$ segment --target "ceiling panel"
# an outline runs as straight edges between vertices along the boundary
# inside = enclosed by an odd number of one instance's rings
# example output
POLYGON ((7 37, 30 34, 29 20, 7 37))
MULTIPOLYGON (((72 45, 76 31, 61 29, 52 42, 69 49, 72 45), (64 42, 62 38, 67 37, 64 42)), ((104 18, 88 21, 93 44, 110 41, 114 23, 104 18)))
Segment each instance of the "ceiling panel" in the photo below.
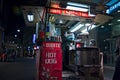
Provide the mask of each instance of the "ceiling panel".
MULTIPOLYGON (((76 16, 61 15, 51 14, 54 15, 55 19, 55 22, 54 22, 57 28, 58 27, 63 27, 70 28, 76 24, 76 22, 82 22, 80 23, 84 22, 83 23, 87 22, 91 22, 91 24, 94 20, 94 18, 87 18, 76 16), (64 22, 62 24, 58 22, 61 20, 64 22)), ((35 26, 35 23, 39 21, 41 21, 40 16, 42 16, 43 10, 41 7, 35 6, 22 6, 22 10, 24 15, 25 22, 27 26, 35 26), (26 18, 27 12, 29 9, 32 9, 33 13, 35 16, 34 22, 33 23, 29 23, 27 20, 27 16, 26 18)), ((73 2, 86 4, 90 5, 94 5, 95 3, 95 5, 99 3, 100 2, 104 3, 105 2, 109 0, 50 0, 53 1, 66 2, 70 1, 73 2)))
POLYGON ((66 2, 70 1, 68 2, 74 2, 84 4, 94 5, 99 4, 99 3, 104 4, 109 1, 111 0, 50 0, 53 1, 66 2))

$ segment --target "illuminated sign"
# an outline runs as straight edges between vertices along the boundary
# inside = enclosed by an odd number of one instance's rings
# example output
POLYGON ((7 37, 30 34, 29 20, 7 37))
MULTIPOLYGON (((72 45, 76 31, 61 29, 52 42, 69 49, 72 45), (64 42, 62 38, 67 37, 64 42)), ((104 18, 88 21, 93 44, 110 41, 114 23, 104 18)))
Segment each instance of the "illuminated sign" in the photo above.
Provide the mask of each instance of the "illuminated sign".
POLYGON ((38 76, 39 74, 39 79, 37 80, 47 80, 45 79, 50 80, 62 80, 62 54, 61 43, 59 42, 43 42, 43 47, 45 47, 41 49, 40 52, 40 57, 39 62, 40 60, 39 65, 40 65, 38 71, 39 69, 39 73, 38 76))
POLYGON ((108 6, 110 6, 114 4, 120 0, 111 0, 107 3, 105 4, 108 6))
POLYGON ((35 45, 36 35, 36 34, 33 34, 33 42, 35 45))
POLYGON ((71 10, 64 9, 54 8, 50 8, 50 11, 48 11, 52 14, 57 14, 64 15, 75 16, 86 17, 90 17, 88 14, 88 12, 75 11, 71 10))
POLYGON ((120 2, 119 2, 115 4, 108 9, 107 9, 106 13, 110 14, 112 11, 119 7, 120 7, 120 2))
POLYGON ((89 12, 78 11, 66 9, 61 8, 59 3, 57 2, 51 2, 51 8, 47 11, 49 11, 49 13, 53 14, 66 15, 73 16, 86 17, 90 17, 88 13, 89 12))

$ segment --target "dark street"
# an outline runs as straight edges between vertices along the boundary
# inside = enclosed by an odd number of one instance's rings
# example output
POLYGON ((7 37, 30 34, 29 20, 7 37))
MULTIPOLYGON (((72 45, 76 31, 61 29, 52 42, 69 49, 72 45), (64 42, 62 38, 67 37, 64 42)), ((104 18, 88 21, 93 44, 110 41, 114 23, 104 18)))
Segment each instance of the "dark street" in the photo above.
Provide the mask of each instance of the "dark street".
POLYGON ((19 59, 14 62, 0 62, 0 80, 35 80, 36 77, 35 72, 36 74, 35 69, 35 60, 34 59, 26 58, 25 59, 23 58, 21 59, 19 59))
MULTIPOLYGON (((20 58, 18 59, 14 62, 0 62, 0 80, 36 80, 36 72, 35 59, 31 58, 20 58)), ((105 68, 104 69, 104 80, 112 80, 112 78, 114 70, 109 69, 105 68)), ((68 71, 69 72, 63 72, 63 75, 67 77, 72 75, 73 77, 73 73, 68 71)), ((77 80, 79 79, 75 78, 73 79, 77 79, 77 80)), ((66 80, 68 78, 65 79, 66 80)), ((64 77, 63 79, 64 80, 64 77)))

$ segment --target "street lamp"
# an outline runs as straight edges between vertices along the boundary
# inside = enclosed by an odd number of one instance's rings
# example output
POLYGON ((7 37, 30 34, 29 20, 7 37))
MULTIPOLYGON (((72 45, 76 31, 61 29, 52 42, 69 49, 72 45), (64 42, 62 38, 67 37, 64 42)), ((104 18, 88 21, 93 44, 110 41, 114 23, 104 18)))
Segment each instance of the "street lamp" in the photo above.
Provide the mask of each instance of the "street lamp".
POLYGON ((17 32, 20 32, 20 29, 18 29, 17 32))
POLYGON ((27 18, 28 22, 33 22, 34 18, 33 12, 30 10, 29 12, 28 10, 27 18))
POLYGON ((17 37, 17 35, 13 35, 16 37, 17 37))

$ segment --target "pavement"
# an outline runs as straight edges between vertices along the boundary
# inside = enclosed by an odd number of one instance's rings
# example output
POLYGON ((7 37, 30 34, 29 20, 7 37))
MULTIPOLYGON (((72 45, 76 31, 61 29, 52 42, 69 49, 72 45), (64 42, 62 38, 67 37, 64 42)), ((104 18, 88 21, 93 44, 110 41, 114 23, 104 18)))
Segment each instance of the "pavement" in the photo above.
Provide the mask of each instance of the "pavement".
MULTIPOLYGON (((104 71, 103 76, 104 74, 104 80, 112 80, 112 79, 114 72, 114 67, 106 66, 104 66, 104 71)), ((73 73, 68 71, 64 71, 63 74, 63 80, 85 80, 80 78, 82 77, 75 77, 77 76, 73 73), (73 79, 67 79, 69 78, 75 78, 73 79)), ((96 80, 96 79, 95 78, 95 80, 96 80)))
MULTIPOLYGON (((35 62, 36 62, 34 58, 20 58, 14 61, 6 62, 0 62, 0 80, 36 80, 36 66, 35 62)), ((114 67, 104 66, 104 80, 112 80, 112 78, 114 71, 114 67)), ((63 80, 81 80, 80 78, 73 73, 69 71, 63 71, 62 77, 63 75, 63 80), (65 77, 69 77, 69 79, 68 79, 65 77)))
POLYGON ((32 59, 28 58, 19 58, 21 59, 17 59, 16 61, 2 62, 0 62, 0 80, 36 80, 36 76, 35 73, 36 75, 35 64, 35 60, 31 58, 32 59))
POLYGON ((112 79, 114 72, 115 68, 113 67, 108 66, 104 66, 104 80, 112 80, 112 79))

